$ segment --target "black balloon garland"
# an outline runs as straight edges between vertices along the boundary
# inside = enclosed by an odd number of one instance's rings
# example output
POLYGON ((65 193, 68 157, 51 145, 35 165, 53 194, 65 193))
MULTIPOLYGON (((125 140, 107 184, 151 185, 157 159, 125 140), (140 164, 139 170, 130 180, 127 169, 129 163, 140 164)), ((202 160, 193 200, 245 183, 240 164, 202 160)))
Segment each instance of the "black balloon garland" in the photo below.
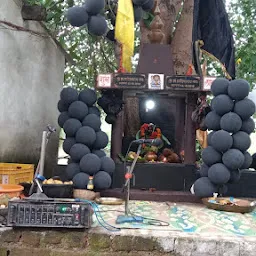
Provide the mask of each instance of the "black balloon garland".
POLYGON ((75 188, 80 189, 87 189, 88 182, 90 176, 93 176, 94 186, 96 190, 108 189, 112 183, 112 175, 115 170, 115 164, 113 160, 107 156, 103 150, 108 144, 108 137, 106 133, 100 130, 101 122, 99 109, 94 105, 97 100, 96 91, 89 89, 85 89, 80 92, 70 87, 67 87, 62 90, 60 94, 60 100, 58 103, 58 109, 60 113, 58 120, 59 126, 65 130, 66 138, 63 143, 63 149, 70 157, 66 170, 66 177, 70 180, 72 180, 75 188))
MULTIPOLYGON (((67 20, 72 26, 77 27, 81 27, 87 25, 89 33, 96 36, 105 36, 111 41, 115 41, 114 34, 114 29, 108 31, 108 25, 107 20, 109 20, 113 27, 115 27, 117 11, 117 7, 118 1, 116 0, 111 0, 107 1, 107 5, 105 4, 106 0, 86 0, 82 6, 74 6, 68 9, 66 15, 67 20), (105 15, 101 14, 105 11, 105 15)), ((154 0, 133 0, 134 16, 134 21, 138 22, 142 19, 144 12, 147 12, 153 9, 154 5, 154 0)))
POLYGON ((236 183, 239 181, 242 169, 246 169, 250 167, 252 163, 252 157, 247 151, 249 148, 251 143, 249 135, 255 130, 255 123, 251 117, 255 112, 255 103, 246 97, 249 95, 250 87, 247 81, 240 79, 234 80, 230 82, 222 78, 215 80, 212 85, 211 90, 212 94, 215 96, 211 103, 212 110, 206 117, 206 125, 208 129, 213 131, 208 136, 208 147, 202 151, 202 157, 203 163, 199 171, 201 177, 194 183, 193 188, 195 195, 199 197, 208 197, 213 196, 213 193, 227 193, 227 183, 236 183))

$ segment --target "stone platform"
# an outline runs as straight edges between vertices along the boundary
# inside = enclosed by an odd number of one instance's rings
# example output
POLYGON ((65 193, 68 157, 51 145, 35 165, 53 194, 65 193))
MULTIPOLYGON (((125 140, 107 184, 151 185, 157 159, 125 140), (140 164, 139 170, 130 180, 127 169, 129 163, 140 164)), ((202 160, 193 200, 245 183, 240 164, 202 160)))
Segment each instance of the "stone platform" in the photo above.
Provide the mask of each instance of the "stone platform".
MULTIPOLYGON (((114 256, 118 255, 123 256, 194 256, 204 256, 208 255, 221 256, 256 256, 256 212, 244 215, 210 210, 201 205, 147 202, 131 201, 130 208, 134 214, 143 216, 147 218, 154 218, 168 223, 170 226, 154 226, 155 222, 149 222, 144 225, 138 225, 126 224, 117 226, 122 230, 113 232, 106 230, 95 222, 94 226, 88 231, 80 231, 33 229, 18 229, 4 228, 0 229, 0 256, 42 256, 114 256)), ((116 217, 122 213, 124 205, 120 206, 100 206, 100 211, 106 222, 117 227, 115 224, 116 217)))

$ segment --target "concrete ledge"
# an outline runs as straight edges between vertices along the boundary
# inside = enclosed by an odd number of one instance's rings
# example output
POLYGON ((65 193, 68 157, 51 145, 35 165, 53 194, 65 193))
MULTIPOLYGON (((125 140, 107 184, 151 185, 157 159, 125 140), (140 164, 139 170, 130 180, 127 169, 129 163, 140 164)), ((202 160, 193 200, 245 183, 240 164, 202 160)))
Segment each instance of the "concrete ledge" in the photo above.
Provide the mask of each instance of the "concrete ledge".
POLYGON ((63 230, 57 231, 41 230, 30 230, 20 229, 14 230, 10 228, 0 229, 0 256, 80 256, 114 256, 118 255, 123 256, 176 256, 207 256, 211 255, 218 256, 255 256, 256 246, 256 237, 230 237, 220 238, 216 236, 207 237, 179 232, 143 230, 123 230, 119 232, 108 232, 99 228, 94 228, 89 231, 71 231, 63 230))

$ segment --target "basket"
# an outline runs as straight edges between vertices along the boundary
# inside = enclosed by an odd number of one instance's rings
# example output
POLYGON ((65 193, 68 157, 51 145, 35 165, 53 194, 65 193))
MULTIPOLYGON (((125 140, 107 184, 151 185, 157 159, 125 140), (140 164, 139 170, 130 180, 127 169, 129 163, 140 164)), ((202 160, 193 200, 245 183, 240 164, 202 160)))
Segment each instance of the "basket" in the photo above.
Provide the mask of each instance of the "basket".
POLYGON ((34 165, 30 164, 26 164, 6 163, 0 163, 0 183, 3 184, 18 184, 24 182, 30 182, 33 180, 34 172, 34 165))
POLYGON ((93 191, 82 189, 74 189, 73 196, 75 198, 77 198, 87 200, 93 200, 101 195, 98 194, 100 193, 96 193, 93 191))

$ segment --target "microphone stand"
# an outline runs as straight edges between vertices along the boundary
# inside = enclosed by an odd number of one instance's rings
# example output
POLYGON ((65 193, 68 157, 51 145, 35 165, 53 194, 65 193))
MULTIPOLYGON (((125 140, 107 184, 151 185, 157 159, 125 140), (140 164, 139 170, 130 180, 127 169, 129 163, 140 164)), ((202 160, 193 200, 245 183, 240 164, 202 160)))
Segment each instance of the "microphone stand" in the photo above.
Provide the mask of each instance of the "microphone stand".
POLYGON ((124 187, 125 192, 126 196, 125 201, 125 215, 121 215, 117 217, 116 224, 128 223, 137 222, 135 223, 141 222, 139 223, 143 222, 143 218, 138 216, 134 216, 130 214, 129 209, 130 191, 130 185, 132 174, 134 170, 136 164, 141 152, 142 146, 142 144, 139 144, 137 151, 136 156, 133 161, 131 166, 126 173, 125 178, 126 176, 126 181, 124 187))

